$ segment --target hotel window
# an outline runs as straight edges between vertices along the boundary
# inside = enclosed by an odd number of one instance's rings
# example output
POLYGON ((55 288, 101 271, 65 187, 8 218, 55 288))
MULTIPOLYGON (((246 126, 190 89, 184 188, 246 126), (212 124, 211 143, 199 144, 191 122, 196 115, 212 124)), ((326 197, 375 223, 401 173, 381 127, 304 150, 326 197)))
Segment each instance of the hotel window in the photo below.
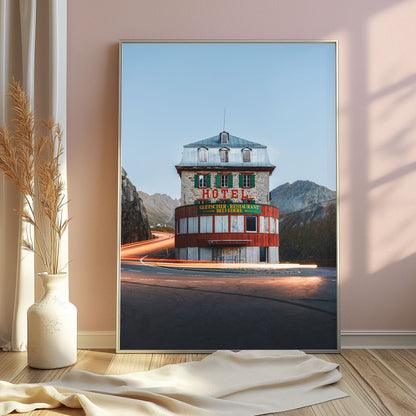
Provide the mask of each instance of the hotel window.
POLYGON ((228 188, 229 186, 229 175, 221 175, 221 188, 228 188))
POLYGON ((232 188, 233 186, 233 178, 232 174, 217 174, 217 178, 216 183, 217 188, 232 188))
POLYGON ((227 132, 222 132, 220 136, 221 138, 221 143, 225 144, 228 143, 229 135, 227 132))
POLYGON ((268 233, 269 231, 269 217, 260 217, 260 232, 263 233, 268 233))
POLYGON ((198 233, 198 217, 189 217, 188 220, 188 233, 198 233))
POLYGON ((229 162, 229 149, 225 148, 221 148, 223 149, 220 149, 220 161, 223 163, 229 162))
POLYGON ((246 219, 246 231, 249 232, 257 232, 257 217, 255 216, 247 216, 246 219))
POLYGON ((182 234, 187 234, 187 218, 180 218, 179 229, 179 233, 182 234))
POLYGON ((220 216, 215 216, 215 233, 228 233, 228 215, 222 215, 220 216))
POLYGON ((260 216, 259 219, 259 231, 260 233, 264 233, 267 232, 266 229, 266 225, 267 217, 260 216))
POLYGON ((232 216, 234 215, 230 216, 231 228, 231 232, 239 232, 243 233, 244 231, 244 216, 238 215, 240 216, 232 216))
POLYGON ((194 179, 194 184, 196 188, 206 188, 211 186, 211 175, 209 174, 195 174, 194 179))
POLYGON ((251 162, 251 150, 249 149, 244 149, 242 150, 243 158, 243 162, 251 162))
POLYGON ((212 233, 213 225, 213 217, 211 216, 200 216, 200 233, 212 233))
POLYGON ((199 188, 206 188, 207 186, 207 175, 199 175, 199 188))
POLYGON ((205 148, 199 148, 199 162, 207 162, 208 150, 205 148))
POLYGON ((270 221, 270 233, 273 234, 275 233, 275 226, 276 222, 275 218, 272 218, 271 216, 270 221))
POLYGON ((255 187, 255 174, 240 174, 239 177, 239 184, 240 188, 251 188, 255 187))
POLYGON ((265 217, 265 233, 269 233, 269 225, 270 217, 265 217))

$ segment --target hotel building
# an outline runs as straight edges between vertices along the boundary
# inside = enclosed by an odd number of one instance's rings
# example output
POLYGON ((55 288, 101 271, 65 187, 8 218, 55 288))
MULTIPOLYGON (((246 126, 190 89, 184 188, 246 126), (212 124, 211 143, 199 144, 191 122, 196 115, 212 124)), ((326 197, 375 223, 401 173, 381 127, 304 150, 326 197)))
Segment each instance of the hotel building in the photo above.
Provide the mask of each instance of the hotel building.
POLYGON ((175 167, 181 179, 181 205, 175 209, 175 245, 178 258, 184 260, 195 260, 229 262, 241 262, 256 263, 260 262, 279 263, 279 211, 276 207, 269 205, 269 177, 276 167, 270 163, 266 146, 234 136, 224 131, 216 136, 185 145, 181 162, 175 167))

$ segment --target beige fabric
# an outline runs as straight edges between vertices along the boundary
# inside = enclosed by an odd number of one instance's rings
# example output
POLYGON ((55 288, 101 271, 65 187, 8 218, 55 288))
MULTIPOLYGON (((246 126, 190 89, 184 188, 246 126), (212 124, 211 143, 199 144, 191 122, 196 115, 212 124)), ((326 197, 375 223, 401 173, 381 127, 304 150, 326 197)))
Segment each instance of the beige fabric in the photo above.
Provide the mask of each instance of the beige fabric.
POLYGON ((61 405, 76 408, 83 408, 87 416, 123 415, 186 416, 202 415, 223 416, 250 416, 293 409, 347 396, 347 395, 331 385, 341 378, 336 364, 330 363, 299 351, 217 351, 201 361, 170 365, 154 370, 114 376, 110 375, 99 375, 83 371, 73 370, 56 382, 40 384, 13 384, 0 381, 0 414, 5 415, 15 410, 21 412, 45 408, 55 408, 61 405))
MULTIPOLYGON (((66 42, 67 38, 66 15, 67 0, 0 0, 0 123, 5 124, 11 121, 10 105, 6 96, 12 76, 21 82, 25 91, 31 99, 34 111, 41 119, 47 119, 51 116, 60 123, 65 135, 66 129, 66 42)), ((14 186, 8 183, 0 171, 0 347, 5 350, 24 351, 27 343, 26 313, 28 308, 35 300, 35 276, 37 271, 41 271, 33 254, 22 249, 19 243, 19 236, 31 231, 26 224, 19 221, 15 211, 23 204, 14 186)), ((66 267, 68 260, 67 235, 62 239, 61 264, 66 267)), ((61 166, 62 178, 66 180, 65 154, 61 166)), ((38 299, 41 294, 40 289, 36 292, 38 299)))

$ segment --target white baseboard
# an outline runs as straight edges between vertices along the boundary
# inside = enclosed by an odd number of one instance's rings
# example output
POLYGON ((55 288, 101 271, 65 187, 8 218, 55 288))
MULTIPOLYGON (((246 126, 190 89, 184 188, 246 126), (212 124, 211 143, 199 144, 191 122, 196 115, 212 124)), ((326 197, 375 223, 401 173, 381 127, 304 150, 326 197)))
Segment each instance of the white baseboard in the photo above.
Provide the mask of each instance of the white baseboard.
POLYGON ((409 349, 416 349, 416 331, 341 331, 341 349, 402 349, 404 348, 409 349))
MULTIPOLYGON (((341 349, 394 349, 404 348, 416 349, 416 331, 341 331, 341 349)), ((78 331, 78 347, 85 349, 115 349, 116 345, 116 331, 78 331)))

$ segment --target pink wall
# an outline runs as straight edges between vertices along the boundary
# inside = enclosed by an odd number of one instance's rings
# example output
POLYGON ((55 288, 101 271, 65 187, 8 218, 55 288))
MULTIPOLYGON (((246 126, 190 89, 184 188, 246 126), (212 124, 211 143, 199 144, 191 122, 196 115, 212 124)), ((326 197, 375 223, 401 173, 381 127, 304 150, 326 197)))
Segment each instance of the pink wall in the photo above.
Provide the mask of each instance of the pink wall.
POLYGON ((416 55, 414 51, 416 2, 392 0, 341 1, 325 0, 263 0, 259 1, 243 0, 117 0, 70 0, 68 5, 68 164, 71 225, 70 234, 70 283, 71 299, 79 309, 79 330, 114 330, 116 317, 117 131, 118 103, 118 39, 339 39, 339 107, 340 179, 341 326, 342 330, 416 330, 416 223, 414 219, 416 204, 416 55))

